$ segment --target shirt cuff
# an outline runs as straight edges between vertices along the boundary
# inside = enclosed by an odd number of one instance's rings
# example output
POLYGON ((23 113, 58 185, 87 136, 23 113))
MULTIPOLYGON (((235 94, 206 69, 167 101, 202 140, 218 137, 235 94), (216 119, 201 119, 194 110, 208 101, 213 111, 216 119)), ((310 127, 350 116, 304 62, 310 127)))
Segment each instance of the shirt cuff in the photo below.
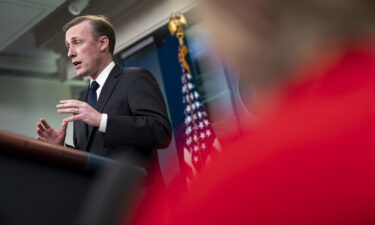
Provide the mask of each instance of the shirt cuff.
POLYGON ((103 113, 102 116, 99 128, 99 131, 105 133, 106 131, 107 123, 108 115, 103 113))

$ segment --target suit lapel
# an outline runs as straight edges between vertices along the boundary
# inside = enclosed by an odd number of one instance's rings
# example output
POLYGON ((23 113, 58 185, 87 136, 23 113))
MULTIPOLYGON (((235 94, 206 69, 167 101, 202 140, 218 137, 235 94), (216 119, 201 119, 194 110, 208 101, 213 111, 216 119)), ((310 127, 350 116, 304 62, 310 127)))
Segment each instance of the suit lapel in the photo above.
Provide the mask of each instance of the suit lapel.
MULTIPOLYGON (((116 65, 115 65, 104 84, 99 97, 96 107, 95 107, 98 112, 103 112, 103 110, 118 82, 118 77, 122 74, 123 70, 120 66, 116 65)), ((85 146, 86 150, 88 146, 88 143, 90 143, 93 136, 93 135, 98 128, 99 127, 94 127, 91 129, 89 129, 88 134, 87 142, 85 146)))
POLYGON ((115 65, 108 77, 102 89, 96 106, 96 110, 99 112, 102 112, 106 103, 108 102, 108 100, 116 86, 118 82, 118 78, 120 74, 121 75, 123 70, 122 69, 120 66, 116 65, 115 65))

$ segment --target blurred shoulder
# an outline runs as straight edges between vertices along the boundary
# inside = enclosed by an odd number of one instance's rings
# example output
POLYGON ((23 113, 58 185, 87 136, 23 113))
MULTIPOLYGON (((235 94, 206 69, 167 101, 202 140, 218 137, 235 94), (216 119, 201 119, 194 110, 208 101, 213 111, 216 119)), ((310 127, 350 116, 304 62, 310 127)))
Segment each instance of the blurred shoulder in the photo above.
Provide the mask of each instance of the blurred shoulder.
POLYGON ((123 74, 125 74, 129 76, 143 76, 154 77, 152 73, 148 70, 144 68, 138 67, 123 67, 123 74))

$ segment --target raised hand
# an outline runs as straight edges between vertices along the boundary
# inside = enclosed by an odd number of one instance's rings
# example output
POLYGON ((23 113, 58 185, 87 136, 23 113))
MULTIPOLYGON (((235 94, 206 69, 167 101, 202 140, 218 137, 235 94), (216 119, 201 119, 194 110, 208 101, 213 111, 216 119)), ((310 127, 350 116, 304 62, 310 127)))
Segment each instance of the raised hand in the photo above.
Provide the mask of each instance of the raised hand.
POLYGON ((98 112, 88 104, 85 102, 80 101, 76 100, 62 100, 59 102, 61 103, 56 106, 58 110, 57 111, 58 113, 63 114, 74 114, 74 115, 63 120, 67 123, 69 122, 79 120, 94 127, 99 127, 101 121, 102 115, 102 114, 98 112))
POLYGON ((49 143, 59 145, 63 145, 65 140, 66 132, 67 127, 68 123, 64 121, 62 122, 60 131, 57 131, 50 126, 43 117, 35 124, 37 125, 37 129, 36 130, 38 135, 35 139, 40 140, 49 143))

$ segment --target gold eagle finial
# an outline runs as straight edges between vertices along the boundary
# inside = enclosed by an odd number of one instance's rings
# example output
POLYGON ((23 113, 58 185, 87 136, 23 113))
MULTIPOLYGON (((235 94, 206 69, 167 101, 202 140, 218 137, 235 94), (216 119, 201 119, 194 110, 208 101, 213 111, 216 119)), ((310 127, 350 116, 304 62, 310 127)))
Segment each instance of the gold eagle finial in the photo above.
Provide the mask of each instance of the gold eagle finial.
POLYGON ((171 34, 172 35, 176 36, 178 38, 180 45, 183 45, 183 39, 185 34, 184 27, 187 26, 187 22, 186 18, 183 13, 172 13, 170 18, 169 21, 168 27, 171 34))

